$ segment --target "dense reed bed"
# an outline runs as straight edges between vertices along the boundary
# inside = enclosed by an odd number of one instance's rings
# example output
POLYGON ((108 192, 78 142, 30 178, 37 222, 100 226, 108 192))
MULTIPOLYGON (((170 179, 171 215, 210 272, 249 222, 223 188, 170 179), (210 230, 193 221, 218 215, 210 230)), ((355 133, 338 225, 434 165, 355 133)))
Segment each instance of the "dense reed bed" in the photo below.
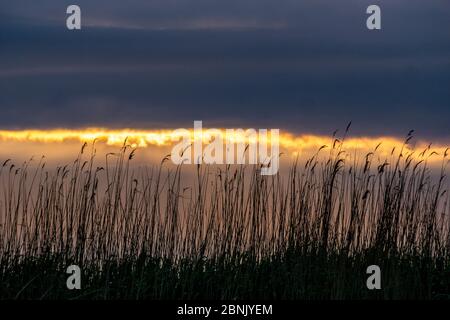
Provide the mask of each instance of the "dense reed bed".
POLYGON ((102 299, 197 299, 237 299, 241 298, 286 299, 360 299, 373 298, 396 299, 412 298, 427 299, 450 297, 450 211, 445 177, 447 155, 435 155, 431 148, 415 153, 407 149, 409 135, 404 144, 387 157, 379 157, 377 148, 365 156, 352 156, 346 151, 344 142, 334 140, 330 147, 322 148, 310 159, 296 159, 286 175, 260 176, 259 166, 173 166, 167 156, 158 167, 136 168, 132 163, 135 151, 126 145, 116 153, 97 157, 93 147, 84 145, 77 159, 69 165, 47 170, 43 161, 32 160, 17 168, 9 159, 0 167, 0 299, 50 299, 59 298, 102 299), (382 273, 382 290, 369 291, 366 287, 366 267, 373 264, 380 265, 382 273), (82 272, 82 289, 70 291, 66 287, 66 267, 72 264, 80 265, 82 272), (442 157, 442 168, 430 169, 426 162, 431 157, 442 157))

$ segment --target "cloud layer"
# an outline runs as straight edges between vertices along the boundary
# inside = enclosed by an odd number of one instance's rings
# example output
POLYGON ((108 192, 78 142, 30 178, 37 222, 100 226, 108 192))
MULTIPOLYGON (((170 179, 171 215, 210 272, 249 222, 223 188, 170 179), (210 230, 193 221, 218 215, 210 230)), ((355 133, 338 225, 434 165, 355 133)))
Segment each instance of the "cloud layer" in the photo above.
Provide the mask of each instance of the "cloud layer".
POLYGON ((65 30, 65 1, 45 1, 33 2, 18 0, 4 5, 0 17, 0 126, 5 128, 102 126, 151 128, 190 127, 193 120, 203 120, 207 126, 226 126, 275 127, 295 132, 328 133, 352 120, 355 134, 382 135, 402 135, 415 128, 421 136, 450 138, 448 122, 450 115, 450 5, 447 1, 376 1, 382 8, 382 31, 370 32, 365 27, 365 9, 371 1, 335 1, 251 0, 213 1, 209 0, 131 1, 76 1, 82 9, 83 30, 74 32, 65 30))

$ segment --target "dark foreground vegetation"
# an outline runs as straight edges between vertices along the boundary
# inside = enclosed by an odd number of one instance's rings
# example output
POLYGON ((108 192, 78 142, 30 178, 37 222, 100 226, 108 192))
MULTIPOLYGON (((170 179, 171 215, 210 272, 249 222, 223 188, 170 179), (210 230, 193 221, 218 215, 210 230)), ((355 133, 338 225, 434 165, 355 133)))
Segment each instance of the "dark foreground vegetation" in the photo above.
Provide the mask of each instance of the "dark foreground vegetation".
POLYGON ((377 149, 358 160, 350 159, 337 139, 332 147, 324 148, 309 160, 295 162, 287 175, 261 176, 258 167, 240 166, 197 166, 193 178, 183 178, 184 166, 173 167, 166 157, 158 168, 134 169, 130 165, 134 152, 125 146, 116 154, 108 154, 98 168, 94 155, 83 150, 71 165, 47 171, 42 163, 32 170, 27 162, 18 169, 8 160, 1 166, 0 249, 0 299, 13 299, 281 299, 450 299, 450 214, 445 175, 446 155, 438 155, 443 158, 441 171, 429 168, 426 163, 433 152, 430 148, 414 154, 402 145, 385 159, 378 156, 377 149), (66 268, 74 263, 82 269, 82 290, 66 289, 66 268), (382 289, 369 291, 366 286, 366 267, 379 264, 382 272, 382 289))

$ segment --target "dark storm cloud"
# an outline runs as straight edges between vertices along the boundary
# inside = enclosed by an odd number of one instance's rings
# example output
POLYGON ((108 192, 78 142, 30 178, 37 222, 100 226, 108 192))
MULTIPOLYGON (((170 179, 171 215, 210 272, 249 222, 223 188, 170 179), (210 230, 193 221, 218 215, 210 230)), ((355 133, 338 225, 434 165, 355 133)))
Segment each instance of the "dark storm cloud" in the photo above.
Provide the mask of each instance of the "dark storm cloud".
POLYGON ((423 136, 450 137, 448 122, 450 113, 450 4, 445 1, 376 1, 383 9, 383 28, 381 32, 369 32, 365 27, 367 1, 278 1, 274 0, 230 1, 193 0, 135 1, 78 1, 82 9, 83 30, 72 32, 65 29, 65 9, 69 2, 59 1, 13 1, 3 6, 0 15, 0 126, 5 127, 71 127, 96 125, 119 127, 166 127, 191 126, 194 119, 204 120, 207 126, 245 126, 278 127, 299 132, 327 133, 353 120, 356 134, 403 134, 413 127, 423 136))

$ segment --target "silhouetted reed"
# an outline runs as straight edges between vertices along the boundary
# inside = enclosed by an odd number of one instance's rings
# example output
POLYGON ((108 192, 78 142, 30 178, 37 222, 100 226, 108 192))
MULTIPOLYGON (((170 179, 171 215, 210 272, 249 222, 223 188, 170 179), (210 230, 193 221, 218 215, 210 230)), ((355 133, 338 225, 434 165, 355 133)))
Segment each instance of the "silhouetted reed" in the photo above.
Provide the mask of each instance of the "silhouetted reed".
POLYGON ((0 168, 1 189, 0 224, 0 298, 128 298, 205 298, 228 299, 244 298, 311 299, 380 298, 442 298, 450 294, 449 266, 450 246, 449 204, 445 178, 447 154, 442 155, 442 167, 437 174, 426 165, 430 156, 436 156, 430 148, 417 155, 406 148, 409 136, 404 145, 385 159, 378 156, 376 149, 362 157, 351 158, 345 149, 345 143, 336 139, 330 148, 321 148, 310 160, 296 159, 286 175, 260 176, 259 166, 196 166, 195 169, 172 165, 168 156, 157 167, 137 168, 131 165, 135 151, 125 144, 118 152, 106 155, 101 167, 97 166, 98 157, 84 145, 77 159, 71 164, 47 171, 43 159, 30 161, 17 168, 9 159, 0 168), (65 268, 71 264, 78 264, 83 270, 83 290, 71 292, 65 288, 65 268), (366 267, 372 264, 380 265, 383 276, 383 290, 371 292, 365 287, 366 267), (183 177, 185 170, 195 171, 194 178, 183 177))

